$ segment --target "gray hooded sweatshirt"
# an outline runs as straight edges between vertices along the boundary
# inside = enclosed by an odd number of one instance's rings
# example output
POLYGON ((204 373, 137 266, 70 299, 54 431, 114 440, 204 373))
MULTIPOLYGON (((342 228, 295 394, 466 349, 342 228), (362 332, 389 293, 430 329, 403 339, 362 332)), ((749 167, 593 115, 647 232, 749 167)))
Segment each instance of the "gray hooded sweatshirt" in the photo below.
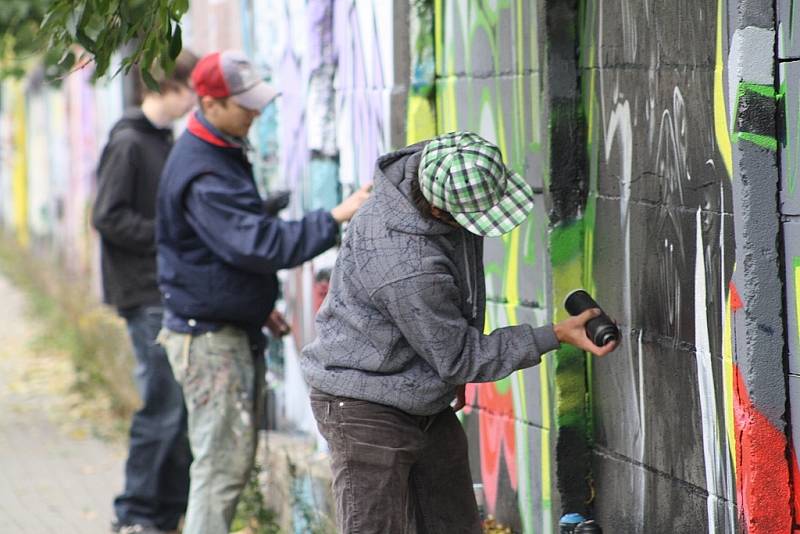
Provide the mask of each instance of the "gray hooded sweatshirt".
POLYGON ((424 142, 384 156, 378 160, 372 196, 355 215, 348 228, 333 271, 329 291, 316 319, 318 338, 304 349, 301 367, 309 385, 325 393, 384 404, 415 415, 432 415, 446 408, 455 397, 457 385, 500 380, 516 370, 538 365, 541 355, 560 346, 551 325, 535 328, 527 324, 497 329, 490 334, 484 334, 485 295, 482 238, 432 218, 423 217, 411 200, 411 183, 416 177, 424 142))

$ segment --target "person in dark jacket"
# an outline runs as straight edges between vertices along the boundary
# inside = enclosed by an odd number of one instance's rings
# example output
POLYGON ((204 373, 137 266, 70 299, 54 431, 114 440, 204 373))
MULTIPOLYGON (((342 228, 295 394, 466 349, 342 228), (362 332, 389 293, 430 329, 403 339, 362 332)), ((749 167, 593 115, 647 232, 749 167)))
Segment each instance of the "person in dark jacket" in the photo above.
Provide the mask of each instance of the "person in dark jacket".
POLYGON ((163 171, 157 205, 157 253, 159 282, 165 305, 164 329, 160 337, 185 398, 189 416, 189 435, 194 461, 191 468, 191 488, 183 534, 221 533, 229 531, 238 499, 250 473, 256 448, 256 428, 263 390, 265 338, 261 329, 272 317, 278 290, 277 270, 298 266, 336 244, 340 223, 348 220, 369 195, 365 186, 331 211, 317 210, 294 222, 269 215, 257 190, 248 158, 246 136, 251 125, 262 109, 278 95, 273 88, 259 79, 246 55, 232 50, 205 55, 198 63, 191 77, 200 100, 200 109, 190 117, 187 130, 178 140, 163 171))
POLYGON ((115 519, 112 530, 126 532, 163 532, 175 530, 187 504, 190 454, 186 432, 186 415, 180 388, 174 379, 165 352, 155 342, 162 320, 161 298, 156 279, 155 238, 155 205, 159 179, 173 142, 172 124, 192 108, 195 97, 189 85, 189 76, 197 58, 186 50, 178 57, 173 74, 161 77, 158 93, 144 88, 142 106, 128 111, 113 127, 100 159, 97 171, 97 193, 91 219, 101 238, 102 276, 105 302, 115 307, 126 322, 136 358, 135 380, 142 402, 131 423, 129 452, 125 468, 125 485, 123 491, 114 501, 115 519))
POLYGON ((339 531, 371 534, 394 532, 477 533, 482 532, 469 469, 466 436, 454 413, 464 405, 464 388, 467 383, 497 381, 518 370, 538 365, 542 355, 565 342, 602 356, 614 349, 614 344, 598 347, 585 335, 585 323, 600 312, 594 309, 554 325, 534 327, 525 323, 484 333, 485 301, 482 237, 506 234, 524 221, 533 208, 533 192, 520 176, 505 167, 499 149, 473 132, 453 132, 384 156, 378 160, 373 195, 351 222, 333 270, 329 292, 316 320, 318 338, 304 349, 300 367, 311 388, 311 406, 319 428, 330 447, 339 531))

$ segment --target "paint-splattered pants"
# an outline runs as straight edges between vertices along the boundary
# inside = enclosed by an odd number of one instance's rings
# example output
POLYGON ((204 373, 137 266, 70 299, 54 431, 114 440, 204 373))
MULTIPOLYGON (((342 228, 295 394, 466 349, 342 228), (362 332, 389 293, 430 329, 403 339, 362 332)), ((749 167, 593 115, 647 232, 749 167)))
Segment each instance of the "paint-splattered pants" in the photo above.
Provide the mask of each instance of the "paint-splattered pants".
POLYGON ((452 534, 480 534, 481 528, 469 467, 466 435, 454 412, 449 408, 433 416, 415 416, 394 408, 370 402, 328 395, 318 391, 311 391, 312 409, 320 431, 329 444, 339 532, 350 534, 452 534))
POLYGON ((229 532, 238 500, 250 474, 254 459, 257 439, 256 423, 259 419, 264 376, 264 360, 261 354, 255 356, 245 331, 231 327, 225 327, 218 331, 196 335, 182 334, 163 329, 159 338, 166 349, 176 380, 181 384, 188 412, 188 433, 194 460, 191 466, 191 479, 188 506, 183 534, 223 534, 229 532))

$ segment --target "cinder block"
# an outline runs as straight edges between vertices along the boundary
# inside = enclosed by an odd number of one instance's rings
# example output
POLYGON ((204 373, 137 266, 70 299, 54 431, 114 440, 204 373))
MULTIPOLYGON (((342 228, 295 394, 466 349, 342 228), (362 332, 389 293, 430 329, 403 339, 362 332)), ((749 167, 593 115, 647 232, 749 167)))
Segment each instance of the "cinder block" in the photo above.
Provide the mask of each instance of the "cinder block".
MULTIPOLYGON (((595 516, 604 531, 617 533, 638 532, 668 533, 677 532, 710 532, 708 513, 709 498, 701 488, 694 487, 672 477, 670 473, 655 473, 633 463, 628 459, 596 451, 593 458, 593 471, 597 496, 595 502, 595 516)), ((715 523, 715 532, 736 532, 735 520, 737 516, 733 498, 727 502, 711 496, 711 507, 715 523)))
POLYGON ((785 215, 800 215, 800 83, 800 62, 780 63, 780 73, 781 85, 785 92, 783 100, 785 123, 783 127, 785 131, 783 144, 780 151, 781 163, 781 212, 785 215))
POLYGON ((715 465, 713 470, 724 470, 728 451, 725 442, 723 372, 721 359, 710 357, 714 386, 708 391, 701 391, 698 376, 698 361, 694 352, 655 342, 643 341, 640 346, 638 338, 625 337, 624 341, 626 345, 607 357, 594 360, 592 395, 595 417, 595 440, 599 447, 699 487, 706 487, 704 440, 707 440, 714 458, 718 458, 721 465, 715 465), (701 398, 708 394, 712 400, 704 408, 716 414, 715 427, 703 430, 702 421, 703 409, 701 398))
POLYGON ((445 0, 436 16, 440 18, 442 35, 436 35, 437 43, 443 43, 443 50, 437 50, 437 76, 469 76, 489 77, 500 74, 518 74, 540 71, 540 57, 544 50, 543 40, 545 36, 542 12, 537 1, 529 0, 513 0, 509 2, 492 4, 470 0, 445 0))
POLYGON ((594 120, 600 133, 594 142, 599 175, 598 194, 672 206, 697 207, 717 211, 731 201, 730 180, 715 139, 715 121, 713 105, 713 68, 698 68, 688 72, 668 69, 653 72, 637 69, 604 69, 598 75, 595 91, 596 104, 594 120))
POLYGON ((499 522, 517 532, 523 532, 522 524, 534 525, 535 531, 548 531, 541 527, 556 521, 555 515, 559 510, 557 492, 549 493, 553 485, 555 459, 550 431, 486 411, 474 410, 464 418, 465 428, 469 441, 470 461, 473 480, 482 484, 486 502, 486 511, 494 516, 499 522), (520 499, 524 504, 524 508, 520 509, 520 499), (546 481, 549 486, 543 491, 546 481))
MULTIPOLYGON (((694 286, 697 256, 697 210, 630 202, 626 209, 618 200, 601 198, 597 203, 594 237, 593 278, 597 284, 595 295, 607 313, 617 320, 623 329, 644 330, 646 336, 660 337, 673 342, 695 345, 695 301, 694 286), (629 221, 628 238, 623 223, 626 217, 629 221)), ((717 356, 721 355, 721 325, 714 318, 721 317, 734 260, 732 216, 701 211, 701 231, 704 247, 712 256, 700 260, 706 275, 706 306, 708 310, 711 350, 717 356)))
POLYGON ((789 353, 789 370, 791 374, 800 375, 800 316, 797 312, 800 312, 800 221, 794 220, 783 224, 784 244, 785 248, 786 290, 787 333, 789 353))
POLYGON ((484 259, 487 299, 499 302, 507 302, 511 296, 511 285, 515 286, 520 303, 526 306, 546 307, 547 276, 549 257, 547 243, 548 219, 543 195, 536 195, 535 208, 528 220, 518 228, 516 236, 507 235, 499 238, 488 238, 484 240, 484 259), (509 265, 512 258, 516 258, 516 265, 509 265), (515 271, 516 275, 514 280, 509 279, 515 271))
POLYGON ((776 3, 777 7, 778 42, 779 56, 780 59, 793 59, 800 58, 800 3, 792 1, 783 0, 776 3))
MULTIPOLYGON (((789 378, 790 416, 794 422, 798 416, 800 418, 800 376, 794 375, 790 375, 789 378)), ((800 459, 800 425, 794 424, 792 426, 792 449, 796 459, 800 459)))
POLYGON ((439 131, 469 130, 478 133, 501 148, 507 164, 535 188, 542 189, 547 167, 544 150, 547 130, 543 112, 540 74, 534 73, 526 76, 509 76, 485 78, 463 78, 455 80, 437 80, 437 118, 439 131))
POLYGON ((675 0, 667 2, 604 2, 587 9, 591 26, 585 34, 587 40, 600 46, 594 58, 583 54, 584 66, 612 66, 630 65, 654 67, 667 65, 708 67, 714 65, 717 12, 717 2, 710 0, 675 0), (599 27, 603 32, 602 40, 597 38, 599 27))

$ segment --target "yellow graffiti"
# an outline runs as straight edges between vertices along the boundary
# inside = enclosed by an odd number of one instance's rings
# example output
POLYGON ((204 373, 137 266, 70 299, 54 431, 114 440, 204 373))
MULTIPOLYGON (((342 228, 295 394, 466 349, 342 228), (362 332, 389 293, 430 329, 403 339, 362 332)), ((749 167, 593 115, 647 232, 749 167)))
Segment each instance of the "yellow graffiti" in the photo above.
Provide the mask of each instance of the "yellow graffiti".
MULTIPOLYGON (((734 416, 733 390, 734 386, 733 369, 732 326, 733 318, 731 304, 730 292, 729 290, 726 300, 723 329, 723 344, 722 348, 723 364, 723 373, 724 377, 723 381, 724 401, 725 427, 729 452, 731 458, 735 459, 735 439, 734 416)), ((735 461, 732 461, 735 476, 737 466, 735 461)))
POLYGON ((794 258, 793 269, 795 289, 795 308, 796 306, 795 315, 795 319, 797 323, 797 330, 798 338, 800 341, 800 262, 800 258, 794 258))
POLYGON ((12 188, 13 210, 13 223, 18 241, 26 247, 29 241, 28 224, 28 192, 26 146, 26 113, 25 96, 22 83, 18 81, 11 83, 10 89, 11 97, 10 107, 12 111, 13 144, 12 151, 12 188))
MULTIPOLYGON (((728 124, 728 115, 724 87, 724 73, 725 61, 723 55, 723 30, 725 7, 725 0, 719 0, 717 18, 716 53, 714 79, 714 100, 715 134, 719 151, 724 163, 726 172, 729 179, 733 177, 732 148, 728 124)), ((723 330, 723 377, 725 428, 730 457, 735 460, 736 437, 734 425, 733 372, 733 357, 732 326, 733 318, 731 306, 730 289, 726 299, 723 330)), ((735 477, 737 468, 736 461, 732 462, 735 477)))
POLYGON ((407 144, 413 144, 436 136, 436 121, 435 114, 430 102, 427 98, 420 96, 410 96, 408 102, 407 125, 407 144))
POLYGON ((716 48, 716 60, 714 78, 714 95, 715 134, 719 150, 726 168, 727 173, 729 178, 732 177, 732 148, 728 126, 728 116, 724 91, 724 73, 723 42, 724 0, 720 0, 718 4, 716 48))
POLYGON ((551 488, 552 484, 551 475, 551 464, 549 436, 550 436, 551 423, 550 390, 548 377, 549 373, 549 363, 543 358, 539 366, 540 388, 540 398, 543 429, 541 433, 541 464, 540 468, 542 485, 541 490, 542 496, 543 518, 543 531, 547 531, 546 527, 549 522, 550 513, 550 509, 552 501, 551 488))

